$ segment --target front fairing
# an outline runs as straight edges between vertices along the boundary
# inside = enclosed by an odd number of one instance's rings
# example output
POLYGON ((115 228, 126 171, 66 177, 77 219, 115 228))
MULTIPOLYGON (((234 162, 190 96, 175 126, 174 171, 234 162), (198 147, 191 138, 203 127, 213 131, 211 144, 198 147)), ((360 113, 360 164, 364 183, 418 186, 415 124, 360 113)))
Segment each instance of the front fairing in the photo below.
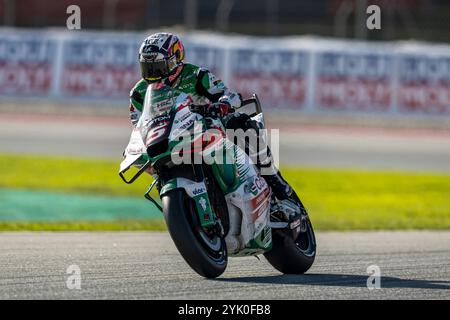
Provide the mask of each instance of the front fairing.
POLYGON ((189 107, 193 101, 190 95, 165 85, 150 85, 147 89, 144 102, 142 114, 136 128, 140 133, 142 141, 145 146, 152 163, 159 159, 170 154, 173 147, 181 142, 187 143, 187 139, 181 139, 192 135, 194 131, 202 133, 204 128, 203 125, 202 117, 195 113, 191 112, 189 107))
MULTIPOLYGON (((164 140, 168 136, 170 128, 171 120, 170 112, 175 104, 174 92, 169 87, 163 86, 151 85, 147 88, 141 116, 136 126, 133 130, 128 144, 124 153, 124 158, 120 166, 119 173, 124 181, 130 183, 124 180, 123 174, 132 166, 140 168, 153 165, 154 160, 148 155, 148 147, 164 140)), ((134 181, 135 177, 129 181, 134 181)))
POLYGON ((140 133, 143 143, 147 147, 153 143, 156 143, 167 136, 166 132, 171 121, 170 111, 175 104, 174 92, 170 87, 157 85, 149 85, 146 92, 143 107, 142 114, 136 126, 136 128, 140 133))
POLYGON ((215 135, 207 131, 207 121, 200 115, 191 111, 189 107, 193 102, 190 95, 167 86, 153 84, 147 88, 141 116, 133 132, 125 153, 125 158, 121 166, 121 172, 133 165, 137 167, 147 165, 153 167, 161 159, 165 159, 169 157, 173 164, 180 164, 187 160, 191 159, 188 154, 206 151, 211 152, 223 136, 224 130, 220 119, 210 119, 212 126, 217 129, 215 135))

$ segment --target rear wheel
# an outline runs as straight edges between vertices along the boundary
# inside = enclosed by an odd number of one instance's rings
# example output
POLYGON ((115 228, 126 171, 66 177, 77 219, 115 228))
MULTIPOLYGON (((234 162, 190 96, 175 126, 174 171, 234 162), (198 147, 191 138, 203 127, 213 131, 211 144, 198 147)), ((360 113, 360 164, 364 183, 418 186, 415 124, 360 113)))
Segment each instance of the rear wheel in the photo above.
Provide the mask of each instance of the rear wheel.
POLYGON ((170 234, 178 250, 190 267, 202 276, 209 278, 214 278, 220 276, 226 269, 228 257, 224 237, 214 232, 210 232, 203 229, 200 223, 193 200, 188 196, 183 189, 175 189, 168 192, 162 196, 162 201, 165 220, 170 234))
POLYGON ((311 267, 315 259, 316 251, 316 242, 313 227, 308 217, 303 223, 306 223, 304 231, 300 232, 294 240, 292 234, 289 230, 283 229, 273 229, 273 243, 272 250, 264 254, 265 257, 274 268, 285 274, 303 274, 311 267))

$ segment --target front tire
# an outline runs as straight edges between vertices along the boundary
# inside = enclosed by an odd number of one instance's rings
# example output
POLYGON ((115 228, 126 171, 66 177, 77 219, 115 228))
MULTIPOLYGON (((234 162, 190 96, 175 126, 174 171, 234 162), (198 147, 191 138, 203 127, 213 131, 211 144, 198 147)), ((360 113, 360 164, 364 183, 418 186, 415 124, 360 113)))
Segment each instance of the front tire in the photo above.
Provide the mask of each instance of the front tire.
POLYGON ((169 232, 174 243, 180 253, 189 266, 200 275, 207 278, 214 278, 220 276, 226 269, 228 259, 226 245, 223 236, 207 234, 200 224, 199 218, 193 200, 189 198, 183 189, 175 189, 168 192, 162 196, 163 211, 165 219, 169 232))

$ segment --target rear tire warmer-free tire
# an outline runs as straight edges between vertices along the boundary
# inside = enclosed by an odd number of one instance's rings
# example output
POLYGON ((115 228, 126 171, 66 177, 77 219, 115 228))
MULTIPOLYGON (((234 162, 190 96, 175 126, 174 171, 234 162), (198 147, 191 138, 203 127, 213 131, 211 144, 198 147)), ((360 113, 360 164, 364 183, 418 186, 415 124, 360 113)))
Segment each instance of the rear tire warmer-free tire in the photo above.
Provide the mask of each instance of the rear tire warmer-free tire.
POLYGON ((312 225, 308 220, 307 234, 308 232, 308 241, 311 241, 311 249, 305 254, 306 251, 301 250, 297 243, 301 236, 306 236, 304 235, 298 235, 296 243, 290 236, 286 234, 285 230, 273 230, 272 233, 273 243, 272 250, 264 254, 265 257, 272 266, 279 271, 285 274, 303 274, 311 267, 315 259, 316 249, 316 244, 314 232, 312 225))
POLYGON ((202 276, 209 278, 214 278, 220 276, 226 269, 228 257, 224 239, 221 237, 222 246, 224 253, 218 258, 213 258, 206 248, 206 244, 202 244, 202 239, 199 234, 196 234, 196 228, 199 227, 198 221, 193 221, 190 210, 195 210, 194 205, 183 189, 176 189, 168 192, 162 196, 162 201, 165 220, 172 239, 179 252, 192 269, 202 276))

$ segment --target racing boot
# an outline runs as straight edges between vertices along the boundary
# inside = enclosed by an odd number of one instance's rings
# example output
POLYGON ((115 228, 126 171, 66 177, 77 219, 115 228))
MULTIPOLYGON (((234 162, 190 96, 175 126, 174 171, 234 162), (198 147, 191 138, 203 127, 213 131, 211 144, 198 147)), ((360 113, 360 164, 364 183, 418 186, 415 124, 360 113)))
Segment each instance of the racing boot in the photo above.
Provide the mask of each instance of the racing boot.
POLYGON ((256 159, 255 163, 262 176, 271 188, 273 193, 277 200, 272 201, 271 208, 272 217, 276 220, 281 220, 287 222, 291 229, 297 229, 300 225, 301 229, 297 231, 303 231, 305 223, 301 223, 307 218, 307 213, 302 203, 294 190, 282 176, 280 172, 275 166, 273 157, 270 149, 267 145, 265 136, 259 142, 256 155, 254 151, 255 148, 249 148, 249 155, 252 159, 256 159))
MULTIPOLYGON (((306 230, 308 215, 305 208, 294 190, 282 176, 279 170, 276 170, 275 166, 271 165, 273 168, 273 174, 261 174, 271 188, 276 199, 272 198, 271 203, 271 222, 273 228, 279 226, 280 228, 287 227, 292 231, 293 238, 296 239, 300 232, 305 232, 306 230), (276 222, 285 222, 283 223, 278 223, 276 222)), ((262 167, 259 171, 263 171, 268 167, 262 167)))

